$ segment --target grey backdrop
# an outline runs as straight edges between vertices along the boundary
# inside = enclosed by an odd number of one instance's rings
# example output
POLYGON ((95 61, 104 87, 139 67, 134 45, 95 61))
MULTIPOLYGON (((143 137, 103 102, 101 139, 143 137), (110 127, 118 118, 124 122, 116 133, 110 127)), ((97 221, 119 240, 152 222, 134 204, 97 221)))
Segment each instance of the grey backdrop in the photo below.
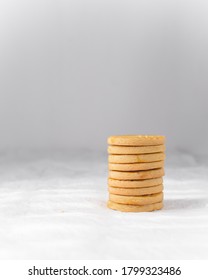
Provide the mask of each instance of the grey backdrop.
POLYGON ((208 112, 207 107, 208 96, 208 6, 207 1, 166 0, 162 1, 152 0, 101 0, 64 0, 43 0, 27 1, 6 0, 0 2, 0 126, 1 130, 0 149, 23 148, 85 148, 106 149, 106 137, 112 134, 147 133, 166 134, 170 150, 177 148, 199 154, 207 150, 208 135, 207 122, 208 112))

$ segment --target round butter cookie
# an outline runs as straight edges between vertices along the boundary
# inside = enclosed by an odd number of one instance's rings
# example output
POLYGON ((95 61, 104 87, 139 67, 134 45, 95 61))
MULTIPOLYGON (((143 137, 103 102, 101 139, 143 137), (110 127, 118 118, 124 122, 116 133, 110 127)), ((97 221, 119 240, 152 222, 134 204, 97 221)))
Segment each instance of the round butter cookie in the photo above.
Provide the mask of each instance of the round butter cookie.
POLYGON ((163 191, 163 185, 159 185, 157 186, 141 188, 132 188, 134 189, 126 188, 122 188, 108 187, 108 190, 110 194, 120 195, 125 196, 139 196, 152 194, 159 193, 163 191))
POLYGON ((147 205, 140 206, 132 205, 126 205, 117 203, 110 201, 108 201, 107 206, 111 209, 120 211, 125 212, 149 212, 162 209, 163 205, 163 202, 156 203, 147 205))
POLYGON ((116 203, 128 205, 146 205, 161 202, 163 199, 163 194, 162 192, 160 193, 148 195, 138 196, 125 196, 121 195, 109 194, 109 200, 116 203))
POLYGON ((147 179, 158 178, 164 176, 164 169, 162 168, 158 168, 160 169, 156 169, 141 171, 133 172, 115 171, 109 170, 109 178, 113 179, 122 180, 138 180, 147 179))
POLYGON ((135 163, 148 162, 163 161, 165 158, 165 154, 163 153, 155 153, 151 154, 147 154, 129 155, 109 155, 108 158, 109 163, 135 163))
POLYGON ((110 177, 108 180, 108 185, 109 187, 120 188, 128 188, 126 189, 133 188, 139 188, 150 187, 159 185, 163 183, 163 178, 161 177, 157 178, 142 180, 127 180, 129 181, 123 180, 111 179, 110 177))
POLYGON ((110 136, 108 139, 108 143, 109 145, 128 146, 144 146, 159 145, 163 145, 165 142, 165 138, 164 136, 156 135, 119 135, 117 136, 110 136))
POLYGON ((141 163, 127 163, 129 164, 123 163, 122 164, 116 163, 109 163, 108 168, 109 166, 109 170, 120 171, 133 171, 148 170, 160 168, 164 167, 164 161, 155 161, 157 162, 141 163))
POLYGON ((108 149, 108 153, 111 154, 122 154, 126 155, 133 154, 146 154, 153 153, 164 152, 165 150, 165 145, 157 145, 153 146, 135 146, 137 147, 129 146, 109 146, 108 149))

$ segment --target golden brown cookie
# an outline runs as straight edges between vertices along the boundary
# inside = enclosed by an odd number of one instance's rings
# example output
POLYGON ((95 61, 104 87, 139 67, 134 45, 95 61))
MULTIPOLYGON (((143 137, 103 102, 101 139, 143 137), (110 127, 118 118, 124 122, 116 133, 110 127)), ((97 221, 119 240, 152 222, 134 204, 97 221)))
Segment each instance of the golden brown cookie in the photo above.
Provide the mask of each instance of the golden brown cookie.
POLYGON ((107 206, 111 209, 120 211, 125 212, 150 212, 155 210, 159 210, 162 209, 163 205, 163 202, 156 203, 147 205, 139 206, 133 205, 129 205, 121 204, 110 201, 108 201, 107 206))
POLYGON ((118 146, 109 146, 108 149, 108 153, 111 154, 122 154, 126 155, 133 154, 146 154, 153 153, 164 152, 165 150, 165 145, 157 145, 153 146, 118 146))
POLYGON ((109 155, 108 158, 109 163, 135 163, 148 162, 163 161, 165 158, 165 154, 163 153, 155 153, 151 154, 147 154, 131 155, 109 155))
POLYGON ((138 180, 147 179, 158 178, 164 176, 164 169, 162 168, 158 168, 160 169, 155 169, 142 171, 132 172, 114 171, 109 170, 109 178, 113 179, 122 180, 138 180))
POLYGON ((122 204, 131 205, 146 205, 161 202, 163 199, 163 194, 162 192, 160 193, 148 195, 138 196, 126 196, 111 194, 109 194, 109 200, 113 202, 122 204))
POLYGON ((108 144, 111 145, 116 145, 121 146, 119 145, 126 146, 140 146, 163 145, 165 142, 165 138, 164 136, 156 135, 119 135, 117 136, 110 136, 108 139, 108 144))
POLYGON ((164 161, 155 161, 157 162, 143 163, 128 163, 130 164, 122 163, 123 164, 115 163, 109 163, 108 168, 109 166, 109 170, 120 171, 133 171, 148 170, 160 168, 164 167, 164 161))
POLYGON ((108 189, 109 193, 118 195, 129 196, 139 196, 151 194, 159 193, 163 191, 163 185, 159 185, 157 186, 141 188, 122 188, 108 187, 108 189))
POLYGON ((154 186, 159 185, 163 183, 163 178, 161 177, 157 178, 142 180, 127 180, 129 181, 123 180, 118 180, 109 178, 108 181, 108 185, 109 187, 128 188, 141 188, 154 186))

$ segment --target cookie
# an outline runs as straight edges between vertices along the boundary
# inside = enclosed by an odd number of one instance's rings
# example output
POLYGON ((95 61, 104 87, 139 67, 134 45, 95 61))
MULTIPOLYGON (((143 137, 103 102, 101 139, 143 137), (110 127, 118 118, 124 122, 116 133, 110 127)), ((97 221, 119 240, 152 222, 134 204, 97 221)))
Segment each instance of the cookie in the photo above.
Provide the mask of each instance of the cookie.
POLYGON ((161 177, 157 178, 156 178, 144 180, 127 180, 129 181, 123 180, 118 180, 109 178, 108 181, 108 185, 109 187, 120 188, 128 188, 126 189, 133 188, 139 188, 150 187, 159 185, 163 183, 163 178, 161 177))
POLYGON ((139 196, 151 194, 159 193, 163 191, 163 186, 162 184, 160 185, 151 187, 139 188, 122 188, 108 187, 108 189, 109 193, 117 195, 130 196, 139 196))
POLYGON ((113 179, 122 180, 134 180, 158 178, 163 176, 164 174, 164 169, 162 168, 158 168, 160 169, 155 169, 142 171, 132 172, 114 171, 110 170, 109 173, 109 178, 113 179))
POLYGON ((155 153, 151 154, 147 154, 129 155, 109 155, 108 158, 109 163, 135 163, 148 162, 163 161, 165 158, 165 154, 163 153, 155 153))
POLYGON ((116 203, 129 205, 146 205, 161 202, 163 199, 163 194, 162 192, 160 193, 148 195, 138 196, 127 196, 111 194, 110 192, 109 196, 109 200, 116 203))
POLYGON ((108 143, 109 145, 128 146, 140 146, 163 145, 165 142, 165 138, 164 136, 156 135, 122 135, 118 136, 110 136, 108 139, 108 143))
POLYGON ((107 206, 111 209, 120 211, 125 212, 150 212, 155 210, 159 210, 162 209, 163 205, 163 202, 156 203, 147 205, 140 206, 132 205, 126 205, 117 203, 110 201, 108 201, 107 206))
POLYGON ((146 154, 153 153, 164 152, 165 150, 165 145, 157 145, 153 146, 135 146, 137 147, 129 146, 109 146, 108 149, 108 153, 111 154, 122 154, 126 155, 133 154, 146 154))
POLYGON ((164 161, 155 161, 157 162, 143 163, 130 163, 128 164, 124 163, 120 164, 118 163, 109 163, 108 168, 109 166, 109 170, 120 171, 134 171, 147 170, 161 168, 164 166, 164 161))

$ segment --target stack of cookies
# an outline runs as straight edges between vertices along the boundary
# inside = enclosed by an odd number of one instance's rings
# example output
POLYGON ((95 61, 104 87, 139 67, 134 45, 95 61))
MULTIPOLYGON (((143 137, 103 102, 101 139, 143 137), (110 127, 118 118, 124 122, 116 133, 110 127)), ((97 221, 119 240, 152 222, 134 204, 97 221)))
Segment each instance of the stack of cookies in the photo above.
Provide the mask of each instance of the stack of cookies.
POLYGON ((109 196, 108 207, 115 210, 130 212, 147 212, 161 209, 163 206, 163 183, 165 151, 165 136, 149 135, 124 135, 122 136, 112 136, 108 138, 109 147, 108 148, 109 173, 108 184, 109 196))

